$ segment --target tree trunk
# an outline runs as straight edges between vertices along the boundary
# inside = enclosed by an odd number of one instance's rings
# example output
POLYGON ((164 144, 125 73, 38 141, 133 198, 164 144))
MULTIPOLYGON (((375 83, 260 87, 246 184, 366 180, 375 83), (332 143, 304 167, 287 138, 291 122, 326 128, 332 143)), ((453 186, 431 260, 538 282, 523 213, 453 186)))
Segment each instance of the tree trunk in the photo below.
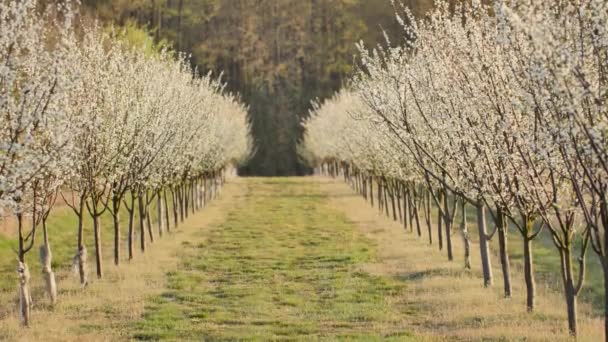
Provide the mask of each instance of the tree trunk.
POLYGON ((189 215, 190 203, 190 187, 188 183, 186 181, 186 183, 183 187, 184 206, 184 218, 187 219, 189 215))
POLYGON ((409 221, 410 232, 414 232, 414 222, 415 200, 416 200, 412 189, 408 189, 408 198, 409 218, 408 217, 409 221))
POLYGON ((405 230, 409 229, 408 228, 409 217, 408 194, 406 187, 402 183, 401 188, 402 186, 401 192, 402 190, 403 202, 403 225, 405 230))
POLYGON ((380 179, 377 179, 377 188, 378 204, 378 208, 380 212, 381 214, 383 209, 382 194, 382 185, 380 179))
POLYGON ((148 230, 150 241, 150 243, 154 243, 155 239, 154 240, 154 235, 152 226, 151 217, 149 210, 149 206, 146 204, 144 204, 145 208, 144 206, 146 221, 146 225, 148 230))
POLYGON ((401 190, 399 185, 397 185, 400 183, 396 183, 397 184, 394 188, 394 191, 393 189, 396 199, 397 207, 397 211, 398 215, 399 223, 402 223, 403 221, 402 217, 401 198, 401 190))
POLYGON ((482 270, 484 279, 484 287, 490 287, 493 283, 493 279, 489 249, 488 242, 485 213, 485 209, 482 202, 480 201, 476 205, 477 211, 477 220, 479 239, 480 253, 482 266, 482 270))
POLYGON ((461 201, 461 208, 462 212, 461 223, 460 227, 462 232, 464 243, 464 265, 465 269, 471 269, 470 250, 470 238, 468 230, 467 216, 466 207, 466 202, 463 198, 461 201))
POLYGON ((117 196, 113 196, 112 201, 112 211, 114 231, 114 261, 115 265, 119 265, 120 261, 120 211, 119 213, 120 205, 120 200, 117 196))
POLYGON ((192 182, 192 191, 191 189, 192 195, 192 200, 193 206, 192 204, 193 209, 192 212, 193 214, 197 211, 199 210, 199 206, 198 187, 198 180, 195 178, 192 182))
POLYGON ((221 181, 220 183, 218 176, 216 175, 215 183, 216 185, 216 197, 214 198, 218 199, 221 195, 222 187, 221 181))
POLYGON ((139 226, 140 230, 140 248, 142 252, 145 252, 146 247, 145 242, 145 233, 146 235, 145 226, 145 214, 142 194, 140 194, 137 199, 138 203, 139 226))
POLYGON ((426 197, 425 198, 425 206, 426 214, 425 212, 426 217, 425 221, 426 221, 428 233, 429 245, 432 245, 433 241, 432 236, 431 212, 431 192, 432 191, 428 190, 425 193, 426 197))
POLYGON ((497 232, 499 239, 499 252, 501 263, 502 272, 503 278, 503 283, 505 298, 510 298, 512 294, 511 278, 510 269, 510 262, 508 254, 508 242, 507 225, 506 218, 504 214, 503 210, 498 207, 496 213, 497 223, 497 232))
POLYGON ((448 261, 453 261, 453 251, 451 231, 453 222, 452 221, 451 214, 449 206, 449 200, 447 192, 443 192, 444 210, 444 221, 445 229, 446 245, 448 257, 448 261))
POLYGON ((203 200, 203 206, 207 206, 208 202, 207 196, 209 195, 207 194, 208 190, 207 177, 205 176, 203 176, 203 196, 202 194, 203 200))
POLYGON ((179 201, 180 221, 181 222, 185 221, 184 220, 184 207, 185 203, 183 186, 179 185, 177 193, 178 193, 179 201))
POLYGON ((390 217, 389 205, 388 198, 388 188, 385 183, 384 181, 383 184, 384 202, 385 215, 388 217, 390 217))
POLYGON ((93 218, 94 236, 95 253, 96 261, 96 273, 98 278, 102 278, 103 276, 101 242, 101 229, 99 217, 96 213, 96 208, 94 207, 92 218, 93 218))
POLYGON ((567 247, 565 248, 560 248, 561 263, 562 269, 562 274, 564 282, 564 291, 567 307, 567 312, 569 332, 571 336, 576 337, 578 332, 577 325, 577 295, 574 283, 571 252, 567 247))
MULTIPOLYGON (((532 240, 528 236, 524 236, 523 240, 524 246, 524 276, 526 285, 526 289, 527 293, 526 300, 527 308, 528 312, 533 312, 535 305, 535 282, 533 274, 533 267, 532 244, 532 240)), ((529 222, 528 225, 532 225, 529 222)))
POLYGON ((193 202, 192 209, 193 207, 192 214, 193 214, 199 209, 198 202, 198 185, 195 179, 192 184, 192 204, 193 202))
MULTIPOLYGON (((421 228, 420 221, 418 204, 415 204, 413 207, 413 214, 416 226, 418 238, 422 236, 421 232, 421 228)), ((413 201, 416 201, 416 199, 413 199, 413 201)))
POLYGON ((152 222, 150 212, 149 204, 150 202, 149 197, 149 193, 147 190, 146 193, 144 204, 144 211, 146 223, 147 230, 149 235, 150 243, 154 243, 155 239, 154 238, 154 234, 152 226, 152 222))
POLYGON ((163 199, 164 213, 164 217, 166 224, 166 228, 167 232, 170 232, 170 226, 169 209, 167 197, 167 192, 165 188, 163 191, 163 199))
MULTIPOLYGON (((442 226, 443 220, 441 213, 441 209, 438 205, 437 210, 437 224, 438 242, 439 250, 442 251, 443 247, 443 230, 442 226)), ((438 203, 442 203, 442 193, 440 189, 437 194, 438 203)))
POLYGON ((18 274, 19 284, 19 299, 20 317, 22 325, 26 326, 30 326, 31 312, 30 313, 32 303, 29 282, 30 284, 30 275, 28 267, 26 263, 22 261, 19 261, 17 270, 18 274))
POLYGON ((55 306, 57 298, 57 289, 54 272, 52 270, 52 255, 48 237, 46 222, 46 218, 43 218, 42 222, 43 234, 43 244, 40 248, 40 260, 42 265, 42 269, 43 275, 45 282, 45 288, 46 292, 49 297, 51 305, 55 306))
POLYGON ((204 203, 203 194, 204 187, 202 179, 203 178, 199 179, 198 192, 198 196, 200 210, 204 208, 204 203))
POLYGON ((159 190, 157 193, 157 224, 159 237, 163 237, 164 225, 164 218, 163 205, 161 193, 159 190))
POLYGON ((396 221, 397 221, 397 216, 395 198, 396 194, 394 190, 395 189, 392 189, 390 194, 391 200, 392 210, 393 216, 393 220, 396 221))
POLYGON ((178 197, 174 187, 171 187, 172 203, 173 212, 174 222, 174 228, 177 228, 178 226, 178 197))
POLYGON ((607 261, 605 256, 601 255, 600 254, 600 258, 602 263, 604 279, 604 331, 605 341, 608 342, 608 295, 606 295, 608 292, 608 261, 607 261))
POLYGON ((369 178, 369 195, 372 209, 374 206, 374 202, 373 185, 373 178, 371 175, 369 178))
POLYGON ((86 287, 88 283, 88 278, 86 270, 87 255, 87 251, 85 245, 84 247, 83 238, 84 223, 83 221, 84 205, 84 201, 81 200, 79 211, 77 214, 78 226, 78 234, 77 253, 74 257, 73 262, 74 266, 78 269, 81 287, 86 287))
POLYGON ((131 198, 131 206, 130 208, 126 205, 128 213, 128 257, 131 261, 134 257, 134 227, 135 205, 135 195, 136 194, 132 193, 131 198))

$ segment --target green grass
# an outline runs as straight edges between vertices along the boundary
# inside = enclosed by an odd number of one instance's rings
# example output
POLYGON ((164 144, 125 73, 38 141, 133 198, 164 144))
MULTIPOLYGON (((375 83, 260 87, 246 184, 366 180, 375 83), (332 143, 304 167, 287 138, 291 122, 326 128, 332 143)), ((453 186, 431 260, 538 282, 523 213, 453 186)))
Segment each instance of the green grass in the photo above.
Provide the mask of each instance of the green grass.
POLYGON ((226 221, 211 230, 205 243, 186 243, 183 247, 184 260, 181 269, 167 273, 169 289, 161 295, 150 300, 143 320, 135 326, 134 338, 142 340, 236 340, 310 339, 403 340, 410 337, 408 329, 399 324, 403 321, 402 308, 392 303, 394 298, 403 288, 405 283, 390 277, 373 276, 361 270, 361 264, 376 261, 376 247, 342 214, 329 208, 326 198, 315 183, 284 179, 247 181, 247 198, 240 207, 229 213, 226 221))
MULTIPOLYGON (((53 258, 52 265, 55 271, 70 269, 73 257, 76 253, 77 247, 77 218, 73 211, 67 206, 57 206, 51 213, 47 222, 47 226, 53 258)), ((0 295, 10 295, 16 291, 17 277, 16 271, 17 256, 16 252, 18 244, 16 236, 7 236, 0 233, 0 295)), ((113 263, 113 236, 114 232, 112 215, 107 211, 101 216, 102 251, 106 268, 113 263)), ((84 242, 88 252, 90 278, 95 275, 95 260, 92 221, 88 214, 85 214, 84 231, 84 242)), ((38 248, 42 242, 42 230, 40 226, 37 231, 37 235, 34 248, 26 256, 26 261, 32 274, 40 275, 41 269, 38 248)), ((122 259, 127 260, 128 214, 123 204, 120 212, 122 259)), ((156 200, 150 206, 151 219, 156 233, 156 200)), ((136 235, 139 231, 138 220, 135 224, 136 235)), ((136 251, 139 247, 139 240, 136 239, 136 251)), ((136 210, 134 215, 139 215, 136 210)), ((28 226, 25 232, 29 232, 28 226)), ((171 202, 168 203, 171 209, 171 202)), ((24 222, 29 225, 29 221, 24 222)))
MULTIPOLYGON (((561 266, 559 253, 554 244, 549 230, 545 228, 533 242, 533 259, 535 275, 535 279, 540 282, 542 286, 547 286, 558 292, 563 292, 563 286, 560 270, 561 266)), ((586 274, 584 283, 579 299, 592 305, 595 314, 603 316, 604 306, 604 289, 602 267, 598 257, 589 245, 586 257, 586 274)), ((523 240, 520 233, 512 222, 509 222, 508 251, 512 267, 523 268, 523 240)), ((467 204, 467 220, 469 232, 473 242, 478 243, 477 213, 475 207, 467 204)), ((500 266, 498 254, 499 247, 497 233, 491 241, 492 261, 495 265, 500 266)), ((453 228, 456 234, 453 238, 460 238, 461 211, 459 206, 454 222, 453 228)), ((578 260, 581 240, 577 237, 573 259, 575 274, 578 277, 578 260)), ((436 244, 436 224, 437 220, 436 209, 433 203, 432 219, 434 244, 436 244)), ((494 229, 495 223, 490 213, 486 213, 487 230, 491 233, 494 229)), ((423 234, 423 239, 427 239, 427 228, 421 212, 421 227, 423 234)), ((471 253, 479 254, 478 244, 472 247, 471 253)), ((500 286, 502 279, 497 279, 496 283, 500 286)), ((494 274, 495 279, 502 276, 499 274, 494 274)), ((515 282, 521 279, 514 279, 515 282)))

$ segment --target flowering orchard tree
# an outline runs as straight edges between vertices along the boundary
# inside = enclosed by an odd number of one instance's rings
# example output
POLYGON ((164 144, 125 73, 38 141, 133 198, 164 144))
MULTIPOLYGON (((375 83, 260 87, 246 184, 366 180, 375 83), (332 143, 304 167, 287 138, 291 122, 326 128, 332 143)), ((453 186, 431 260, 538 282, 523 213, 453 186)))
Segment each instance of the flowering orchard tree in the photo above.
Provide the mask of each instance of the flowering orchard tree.
MULTIPOLYGON (((303 147, 310 162, 343 165, 344 171, 357 168, 382 181, 379 193, 391 187, 391 180, 409 185, 408 217, 416 216, 417 207, 421 202, 427 218, 431 197, 442 219, 438 222, 444 225, 449 259, 452 259, 451 232, 458 201, 464 215, 466 203, 476 206, 481 260, 485 287, 493 284, 488 241, 498 232, 505 296, 509 297, 512 292, 506 233, 509 219, 522 237, 528 311, 535 308, 535 286, 531 243, 546 228, 560 256, 569 332, 575 336, 578 330, 576 300, 584 284, 586 250, 590 246, 600 257, 606 275, 608 270, 606 255, 608 218, 606 200, 606 115, 608 55, 608 4, 602 0, 538 2, 515 1, 497 1, 490 7, 475 1, 453 9, 444 1, 439 1, 426 19, 416 21, 405 8, 398 17, 404 29, 404 42, 396 48, 389 42, 370 51, 360 46, 361 66, 346 90, 322 104, 315 103, 303 147), (488 211, 495 220, 495 229, 488 234, 484 217, 488 211)), ((465 267, 469 239, 463 214, 461 230, 465 239, 465 267)), ((364 196, 359 181, 355 180, 355 186, 364 196)))
POLYGON ((209 75, 201 76, 191 68, 185 56, 166 51, 150 53, 143 47, 130 45, 96 23, 86 24, 78 21, 77 8, 68 2, 50 6, 43 12, 37 0, 8 0, 0 3, 0 106, 2 113, 0 124, 0 208, 3 213, 16 215, 18 225, 18 259, 20 311, 24 325, 30 325, 31 296, 29 286, 30 276, 24 257, 34 246, 41 225, 43 237, 40 253, 47 291, 52 303, 56 301, 57 287, 51 265, 50 239, 46 223, 57 196, 61 195, 78 217, 77 253, 73 260, 83 286, 88 283, 84 238, 84 222, 87 215, 92 218, 96 273, 99 278, 103 276, 101 216, 108 211, 114 218, 114 264, 120 264, 120 209, 124 202, 129 214, 128 253, 133 258, 134 218, 136 204, 139 217, 140 250, 146 250, 146 232, 153 243, 154 238, 149 207, 157 199, 159 235, 163 233, 163 222, 169 227, 167 188, 171 191, 176 226, 178 210, 183 220, 189 209, 193 212, 209 199, 201 184, 211 179, 214 197, 218 195, 225 168, 246 160, 251 152, 251 139, 246 107, 233 95, 225 94, 222 81, 209 75))
POLYGON ((65 50, 60 47, 64 29, 71 19, 68 13, 64 16, 66 23, 53 21, 51 14, 58 9, 49 7, 42 16, 37 11, 35 0, 1 2, 0 7, 0 57, 2 65, 0 69, 0 108, 2 115, 0 122, 0 208, 4 213, 16 215, 18 228, 18 260, 20 311, 23 324, 30 325, 31 296, 29 286, 30 275, 24 256, 33 248, 39 225, 43 224, 44 244, 41 250, 47 287, 51 300, 55 302, 54 276, 50 266, 51 256, 45 222, 54 201, 56 192, 69 170, 66 166, 70 162, 65 158, 70 156, 71 142, 70 130, 72 117, 67 105, 69 87, 65 86, 66 77, 63 72, 66 66, 63 60, 65 50), (31 216, 29 227, 24 219, 31 216), (60 39, 54 39, 57 32, 60 39))

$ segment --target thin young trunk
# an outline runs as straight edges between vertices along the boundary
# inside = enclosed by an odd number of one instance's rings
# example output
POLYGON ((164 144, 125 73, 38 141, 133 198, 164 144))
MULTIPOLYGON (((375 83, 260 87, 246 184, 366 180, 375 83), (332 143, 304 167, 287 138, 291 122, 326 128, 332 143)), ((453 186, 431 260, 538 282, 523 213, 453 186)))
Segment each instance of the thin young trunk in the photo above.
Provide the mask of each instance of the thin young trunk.
POLYGON ((184 192, 183 185, 179 185, 177 193, 178 193, 179 201, 180 221, 181 222, 185 221, 184 220, 184 213, 185 205, 184 192))
POLYGON ((207 206, 208 202, 207 196, 209 195, 207 193, 208 191, 207 177, 205 175, 203 178, 203 206, 207 206))
POLYGON ((144 204, 144 208, 146 221, 146 225, 148 230, 150 241, 150 243, 154 243, 155 239, 154 240, 154 235, 152 225, 151 214, 150 216, 149 206, 146 204, 144 204))
POLYGON ((154 235, 152 225, 149 207, 150 200, 149 199, 149 194, 147 190, 144 202, 144 209, 145 221, 149 236, 150 242, 150 243, 154 243, 155 239, 154 240, 154 235))
POLYGON ((499 252, 501 263, 502 272, 503 278, 503 282, 504 292, 505 298, 510 298, 512 294, 511 278, 510 269, 510 262, 508 254, 508 236, 507 231, 506 218, 502 209, 497 208, 497 229, 496 227, 499 240, 499 252))
POLYGON ((384 190, 384 197, 383 202, 384 200, 385 215, 388 217, 390 217, 389 205, 388 198, 388 189, 386 185, 384 184, 383 188, 384 190))
POLYGON ((401 199, 401 190, 398 182, 397 184, 394 188, 394 192, 396 199, 397 207, 397 211, 399 220, 399 224, 403 222, 402 216, 401 199))
POLYGON ((199 198, 200 208, 203 209, 204 207, 204 179, 202 176, 199 180, 199 198))
MULTIPOLYGON (((605 256, 600 256, 600 258, 602 262, 604 281, 604 294, 608 294, 608 263, 605 256)), ((604 295, 604 331, 605 341, 607 341, 608 342, 608 295, 604 295)))
POLYGON ((127 204, 125 204, 128 214, 128 257, 131 261, 134 257, 134 224, 135 206, 135 202, 136 196, 134 192, 132 192, 130 200, 131 204, 130 208, 127 204))
POLYGON ((29 282, 30 284, 30 274, 29 269, 25 261, 25 253, 26 253, 23 235, 23 215, 18 212, 17 217, 19 244, 18 255, 18 265, 17 270, 19 282, 19 309, 21 322, 23 326, 29 326, 31 317, 30 312, 32 303, 29 282))
POLYGON ((445 228, 446 244, 448 259, 449 261, 453 261, 453 255, 452 238, 451 234, 452 226, 453 222, 452 221, 448 195, 447 192, 443 192, 444 210, 444 220, 445 228))
MULTIPOLYGON (((437 210, 437 224, 438 242, 439 250, 442 251, 443 249, 443 227, 442 229, 443 218, 441 214, 441 209, 438 205, 437 210)), ((437 195, 438 203, 442 203, 442 191, 440 190, 439 189, 437 195)))
POLYGON ((198 186, 198 180, 196 177, 193 181, 192 186, 193 210, 193 214, 197 211, 199 210, 199 205, 198 186))
POLYGON ((431 218, 432 220, 431 213, 431 190, 426 190, 425 195, 426 195, 425 200, 426 219, 425 219, 427 226, 428 233, 429 245, 433 245, 432 233, 432 229, 431 218))
POLYGON ((143 195, 141 194, 140 193, 137 199, 138 205, 139 224, 140 232, 140 248, 142 252, 145 252, 146 247, 145 242, 145 233, 146 235, 145 226, 145 214, 143 200, 143 195))
POLYGON ((172 185, 171 189, 172 201, 173 214, 174 222, 174 228, 177 228, 178 226, 178 198, 177 193, 174 187, 172 185))
POLYGON ((214 198, 218 199, 221 195, 222 187, 221 181, 220 183, 216 177, 216 188, 217 186, 216 197, 214 198))
POLYGON ((382 213, 383 208, 382 193, 382 186, 381 182, 379 178, 377 178, 377 187, 378 205, 379 212, 382 213))
POLYGON ((466 202, 463 198, 461 201, 461 208, 462 214, 460 227, 463 235, 464 245, 464 265, 465 269, 471 269, 470 250, 470 238, 468 230, 467 216, 466 207, 466 202))
POLYGON ((156 199, 157 205, 157 225, 159 237, 162 237, 164 232, 164 222, 163 204, 161 196, 161 190, 157 191, 157 201, 156 199))
POLYGON ((493 283, 493 279, 489 249, 487 230, 486 226, 485 209, 482 201, 479 201, 476 206, 477 212, 477 220, 479 239, 480 252, 482 268, 482 271, 484 279, 484 287, 490 287, 493 283))
POLYGON ((120 200, 117 195, 113 195, 112 200, 112 211, 111 213, 113 218, 114 234, 114 264, 118 266, 120 262, 120 211, 119 213, 120 205, 120 200))
POLYGON ((577 292, 575 288, 573 273, 571 252, 569 247, 560 249, 562 272, 564 283, 564 291, 567 307, 567 313, 569 330, 570 336, 576 337, 578 332, 577 325, 577 292))
POLYGON ((193 181, 191 181, 189 187, 190 191, 190 195, 191 199, 190 200, 191 214, 193 214, 196 212, 197 208, 195 190, 196 192, 195 186, 195 182, 193 181))
POLYGON ((197 178, 196 183, 196 194, 197 210, 199 210, 203 208, 202 199, 201 194, 202 196, 202 190, 201 179, 199 178, 197 178))
POLYGON ((184 206, 184 218, 187 219, 189 214, 190 198, 190 188, 187 182, 183 187, 184 206))
POLYGON ((30 288, 30 274, 29 269, 26 263, 22 260, 18 262, 18 268, 17 268, 19 283, 19 299, 20 317, 22 325, 26 327, 30 325, 31 313, 31 305, 32 307, 30 288))
POLYGON ((170 232, 170 225, 169 210, 167 196, 167 192, 165 188, 163 191, 163 199, 164 213, 164 217, 166 224, 166 228, 167 232, 170 232))
MULTIPOLYGON (((526 298, 526 303, 528 312, 533 312, 535 305, 535 282, 533 274, 533 267, 532 244, 532 239, 525 235, 523 239, 524 249, 524 275, 527 293, 526 298)), ((530 225, 532 223, 527 223, 530 225)))
POLYGON ((83 242, 84 220, 83 222, 84 204, 84 200, 81 199, 80 206, 79 210, 77 214, 78 226, 78 232, 77 253, 74 257, 73 262, 74 265, 78 270, 81 287, 86 287, 88 283, 88 278, 86 270, 87 254, 87 250, 83 242))
POLYGON ((408 193, 405 185, 401 183, 401 188, 403 200, 403 223, 404 229, 408 230, 409 216, 409 208, 408 204, 409 202, 408 197, 408 193))
MULTIPOLYGON (((422 236, 421 231, 421 226, 420 221, 418 204, 415 204, 413 208, 413 213, 416 226, 417 233, 418 237, 420 237, 422 236)), ((414 200, 415 202, 415 199, 414 200)))
POLYGON ((390 193, 391 203, 392 207, 393 219, 395 221, 397 221, 397 216, 395 198, 396 195, 394 189, 392 189, 390 193))
POLYGON ((374 206, 374 201, 373 184, 373 177, 371 176, 369 176, 369 182, 368 180, 369 186, 369 194, 370 202, 372 209, 374 206))
POLYGON ((94 209, 92 217, 93 221, 94 233, 95 257, 96 257, 96 273, 98 278, 103 278, 102 250, 101 243, 101 225, 99 220, 100 216, 96 212, 96 207, 94 203, 94 209))
POLYGON ((410 189, 409 194, 409 220, 410 232, 413 232, 415 224, 414 220, 415 216, 416 200, 414 192, 410 189))
POLYGON ((54 273, 52 269, 52 255, 49 241, 47 228, 46 221, 46 217, 42 219, 43 237, 43 244, 40 248, 40 259, 42 266, 42 270, 45 282, 45 288, 46 292, 50 299, 51 305, 55 305, 57 298, 57 288, 54 273))

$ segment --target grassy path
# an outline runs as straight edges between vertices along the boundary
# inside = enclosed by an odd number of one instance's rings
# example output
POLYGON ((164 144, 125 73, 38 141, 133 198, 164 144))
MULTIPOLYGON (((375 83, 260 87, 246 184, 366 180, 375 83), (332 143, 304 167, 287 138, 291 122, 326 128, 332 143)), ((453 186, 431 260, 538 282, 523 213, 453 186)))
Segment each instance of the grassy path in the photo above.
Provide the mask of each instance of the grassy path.
MULTIPOLYGON (((533 314, 526 313, 520 272, 514 264, 514 298, 505 301, 501 295, 499 266, 495 260, 496 287, 483 289, 479 269, 465 271, 461 264, 462 250, 459 239, 454 237, 456 261, 449 263, 444 255, 413 234, 405 232, 400 225, 379 215, 340 181, 315 178, 247 179, 238 181, 244 192, 238 204, 228 214, 226 221, 201 234, 182 251, 184 260, 179 270, 168 273, 168 289, 150 301, 143 319, 135 325, 134 338, 144 340, 390 340, 535 340, 554 341, 567 339, 566 321, 560 294, 540 285, 538 311, 533 314)), ((584 315, 591 308, 581 304, 581 341, 601 340, 601 321, 584 315)), ((477 266, 476 252, 473 248, 473 263, 477 266)))
POLYGON ((188 244, 185 253, 189 255, 180 270, 169 274, 169 289, 150 303, 144 320, 138 325, 135 337, 140 339, 209 340, 223 339, 232 340, 255 338, 260 340, 305 338, 356 339, 380 337, 403 341, 409 334, 403 316, 405 311, 397 300, 405 283, 391 278, 372 275, 362 270, 362 265, 377 260, 376 247, 342 213, 329 207, 328 200, 317 183, 300 179, 278 179, 274 180, 250 180, 243 184, 247 187, 244 201, 228 215, 227 220, 210 232, 205 242, 188 244))

